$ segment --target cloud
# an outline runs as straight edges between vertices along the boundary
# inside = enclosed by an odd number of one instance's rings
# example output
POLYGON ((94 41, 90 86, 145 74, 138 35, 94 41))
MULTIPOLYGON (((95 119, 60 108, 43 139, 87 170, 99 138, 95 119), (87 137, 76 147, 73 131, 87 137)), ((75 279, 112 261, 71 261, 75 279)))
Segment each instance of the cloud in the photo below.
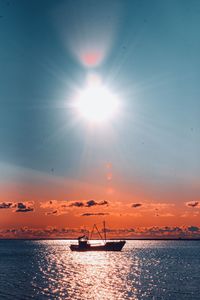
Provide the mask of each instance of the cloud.
POLYGON ((68 206, 71 207, 83 207, 84 205, 84 203, 79 201, 77 201, 72 203, 68 206))
POLYGON ((200 202, 198 201, 189 201, 191 202, 186 202, 186 206, 191 207, 193 207, 200 208, 200 202))
POLYGON ((12 202, 3 202, 1 203, 0 204, 0 209, 5 209, 12 208, 13 204, 12 202))
POLYGON ((59 212, 56 210, 54 211, 45 213, 47 214, 45 215, 55 215, 59 212))
POLYGON ((97 202, 94 200, 90 200, 86 202, 85 206, 88 207, 89 207, 97 205, 97 202))
MULTIPOLYGON (((175 206, 175 204, 173 203, 155 202, 136 202, 134 203, 130 203, 126 205, 123 205, 125 207, 139 208, 140 207, 142 212, 154 212, 159 210, 164 211, 167 209, 169 209, 175 206)), ((122 206, 122 204, 123 203, 119 203, 119 206, 122 206)))
POLYGON ((35 203, 28 201, 24 202, 4 202, 0 203, 0 209, 9 209, 13 208, 14 210, 12 211, 17 212, 29 212, 34 211, 34 209, 33 204, 35 203))
POLYGON ((48 215, 52 215, 54 214, 58 216, 58 215, 65 214, 69 213, 72 208, 77 209, 81 208, 85 208, 99 206, 107 206, 109 205, 108 201, 104 200, 99 201, 93 200, 75 201, 64 201, 52 200, 48 201, 42 202, 41 201, 40 206, 43 209, 51 210, 44 214, 48 215))
MULTIPOLYGON (((120 238, 149 239, 200 239, 200 226, 192 226, 171 226, 158 227, 160 226, 147 227, 115 228, 106 228, 107 233, 109 238, 120 238)), ((54 238, 75 238, 81 234, 85 234, 88 230, 81 228, 60 228, 49 226, 45 228, 33 228, 29 227, 15 228, 8 228, 0 229, 0 238, 54 238)), ((94 214, 86 213, 85 216, 91 216, 94 214)))
POLYGON ((30 227, 14 228, 0 229, 0 238, 37 238, 35 239, 42 238, 54 238, 63 237, 61 238, 68 237, 75 237, 81 233, 85 233, 87 231, 80 229, 62 228, 58 228, 51 226, 49 226, 45 228, 32 228, 30 227))
POLYGON ((86 202, 85 207, 90 207, 100 205, 100 206, 107 205, 108 207, 108 202, 104 200, 103 201, 97 202, 94 200, 90 200, 86 202))
POLYGON ((85 213, 80 216, 100 216, 109 215, 109 213, 85 213))
POLYGON ((21 203, 23 202, 19 202, 17 203, 16 204, 16 208, 15 212, 30 212, 34 211, 33 204, 33 202, 27 202, 21 203))
POLYGON ((101 201, 97 204, 100 205, 104 205, 108 206, 109 205, 108 201, 104 200, 102 201, 101 201))
MULTIPOLYGON (((56 205, 59 205, 60 202, 59 201, 55 200, 51 200, 49 201, 45 201, 40 203, 40 207, 44 209, 48 208, 52 208, 56 205)), ((62 204, 63 202, 64 201, 61 202, 62 204)), ((64 203, 66 203, 65 201, 64 203)))
POLYGON ((136 208, 141 207, 143 205, 140 203, 133 203, 131 207, 136 208))
POLYGON ((189 228, 188 226, 188 231, 195 232, 196 232, 200 231, 200 228, 196 226, 190 226, 189 228))

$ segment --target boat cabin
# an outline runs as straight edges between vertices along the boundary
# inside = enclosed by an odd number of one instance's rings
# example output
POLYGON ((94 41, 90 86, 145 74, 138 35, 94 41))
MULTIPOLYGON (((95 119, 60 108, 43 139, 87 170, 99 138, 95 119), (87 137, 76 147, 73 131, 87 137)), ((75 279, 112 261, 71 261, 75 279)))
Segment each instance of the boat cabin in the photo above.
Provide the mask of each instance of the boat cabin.
POLYGON ((85 235, 78 238, 78 245, 80 249, 84 249, 88 247, 89 243, 88 245, 88 237, 85 235))

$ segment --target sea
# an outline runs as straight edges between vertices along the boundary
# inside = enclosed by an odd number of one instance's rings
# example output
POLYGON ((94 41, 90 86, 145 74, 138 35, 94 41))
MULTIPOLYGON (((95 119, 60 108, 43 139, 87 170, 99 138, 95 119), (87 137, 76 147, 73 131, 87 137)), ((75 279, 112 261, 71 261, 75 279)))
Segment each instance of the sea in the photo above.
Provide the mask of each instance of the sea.
POLYGON ((9 299, 19 300, 32 299, 59 299, 82 300, 90 299, 99 300, 104 300, 149 299, 156 300, 160 299, 169 300, 185 300, 200 299, 200 241, 148 241, 136 240, 128 241, 121 252, 71 252, 69 246, 72 241, 66 240, 0 240, 0 299, 4 300, 9 299))

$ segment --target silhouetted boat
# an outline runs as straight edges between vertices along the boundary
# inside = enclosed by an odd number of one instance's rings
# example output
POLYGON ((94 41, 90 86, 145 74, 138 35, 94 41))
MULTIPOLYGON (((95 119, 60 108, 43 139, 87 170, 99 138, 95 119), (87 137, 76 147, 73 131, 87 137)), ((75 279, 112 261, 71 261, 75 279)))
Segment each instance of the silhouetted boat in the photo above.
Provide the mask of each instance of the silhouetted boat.
POLYGON ((104 240, 101 235, 96 225, 94 224, 91 234, 91 237, 94 230, 95 229, 96 229, 103 243, 98 245, 92 244, 91 245, 90 241, 86 235, 82 236, 78 238, 78 244, 74 244, 70 245, 71 252, 72 251, 115 251, 121 251, 126 242, 127 241, 122 240, 118 241, 107 241, 106 235, 105 222, 104 223, 104 240))

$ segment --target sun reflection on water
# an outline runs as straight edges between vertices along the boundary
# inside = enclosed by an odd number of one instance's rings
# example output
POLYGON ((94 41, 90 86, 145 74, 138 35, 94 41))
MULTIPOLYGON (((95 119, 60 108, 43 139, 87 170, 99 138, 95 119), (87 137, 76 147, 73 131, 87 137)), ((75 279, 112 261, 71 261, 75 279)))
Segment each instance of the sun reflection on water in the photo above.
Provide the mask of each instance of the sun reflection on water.
MULTIPOLYGON (((61 241, 55 245, 47 241, 41 241, 42 245, 45 249, 45 253, 42 260, 39 260, 40 265, 39 266, 40 271, 43 275, 42 276, 44 288, 42 291, 43 294, 56 299, 78 299, 82 300, 91 299, 100 300, 107 299, 111 300, 134 299, 138 299, 136 296, 137 292, 137 288, 134 284, 133 279, 131 283, 128 277, 130 273, 130 257, 128 257, 126 250, 122 252, 71 252, 68 247, 69 242, 61 241)), ((135 272, 139 275, 139 265, 136 258, 134 264, 135 272)))
POLYGON ((0 299, 28 299, 44 300, 48 299, 63 300, 84 300, 89 299, 100 300, 130 300, 182 299, 180 300, 199 299, 200 290, 199 286, 200 278, 200 245, 199 241, 128 241, 122 251, 118 253, 112 252, 93 252, 79 253, 71 252, 69 248, 70 241, 2 241, 0 245, 0 299))

